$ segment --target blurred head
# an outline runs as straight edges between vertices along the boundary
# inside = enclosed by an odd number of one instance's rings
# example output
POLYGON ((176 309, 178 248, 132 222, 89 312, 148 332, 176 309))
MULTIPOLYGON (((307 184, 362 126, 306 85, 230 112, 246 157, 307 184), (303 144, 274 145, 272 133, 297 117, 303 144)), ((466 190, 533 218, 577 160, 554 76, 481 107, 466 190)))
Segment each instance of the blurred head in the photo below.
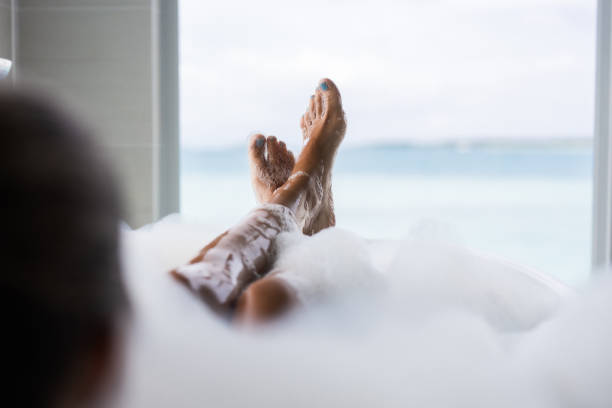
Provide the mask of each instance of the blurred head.
POLYGON ((0 90, 0 235, 2 273, 0 277, 2 329, 6 367, 5 372, 9 376, 4 385, 3 399, 19 401, 19 406, 51 406, 86 405, 97 398, 112 372, 121 317, 127 308, 127 299, 120 272, 118 253, 119 202, 108 168, 97 154, 87 133, 64 114, 38 98, 0 90))

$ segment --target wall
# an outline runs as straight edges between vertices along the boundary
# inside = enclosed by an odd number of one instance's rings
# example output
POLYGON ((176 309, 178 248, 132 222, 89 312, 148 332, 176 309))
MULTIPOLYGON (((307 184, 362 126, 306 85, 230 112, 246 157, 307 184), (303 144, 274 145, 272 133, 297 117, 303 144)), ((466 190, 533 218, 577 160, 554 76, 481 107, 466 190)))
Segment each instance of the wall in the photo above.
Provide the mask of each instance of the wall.
POLYGON ((11 0, 0 0, 0 58, 8 59, 12 59, 12 33, 11 14, 12 16, 11 0))
MULTIPOLYGON (((92 127, 116 168, 127 203, 126 221, 134 228, 155 220, 161 215, 178 210, 178 169, 178 151, 168 153, 166 146, 178 145, 177 123, 162 123, 163 114, 160 102, 161 84, 165 78, 160 66, 160 12, 157 0, 18 0, 17 17, 18 46, 17 71, 19 83, 34 83, 52 91, 92 127), (176 193, 160 187, 161 179, 176 187, 176 193), (168 198, 167 194, 176 194, 176 200, 168 198), (164 167, 159 162, 165 157, 164 167)), ((177 88, 178 84, 172 82, 167 87, 177 88)), ((173 0, 162 1, 177 4, 173 0)))

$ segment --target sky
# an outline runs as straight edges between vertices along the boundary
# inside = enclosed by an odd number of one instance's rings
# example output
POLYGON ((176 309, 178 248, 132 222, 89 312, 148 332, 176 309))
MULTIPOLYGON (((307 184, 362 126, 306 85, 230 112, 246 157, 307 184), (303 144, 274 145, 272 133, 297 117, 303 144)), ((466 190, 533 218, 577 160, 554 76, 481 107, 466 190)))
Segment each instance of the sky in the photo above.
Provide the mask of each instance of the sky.
POLYGON ((181 137, 184 148, 218 148, 243 145, 253 131, 278 136, 294 147, 300 144, 299 120, 319 79, 329 76, 341 89, 348 125, 345 144, 354 145, 385 143, 423 143, 453 140, 490 139, 542 140, 548 138, 571 137, 588 138, 592 135, 594 108, 596 1, 592 0, 334 0, 290 1, 286 0, 222 1, 180 0, 181 137))

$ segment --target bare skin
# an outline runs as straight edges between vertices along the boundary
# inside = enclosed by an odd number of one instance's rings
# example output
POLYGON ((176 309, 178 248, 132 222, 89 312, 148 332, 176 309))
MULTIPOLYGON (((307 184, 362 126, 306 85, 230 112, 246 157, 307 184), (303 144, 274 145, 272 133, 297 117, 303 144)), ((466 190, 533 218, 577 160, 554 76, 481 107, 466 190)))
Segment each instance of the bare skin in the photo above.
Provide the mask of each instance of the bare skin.
POLYGON ((280 317, 296 307, 298 303, 297 296, 293 289, 283 280, 275 276, 268 276, 251 284, 242 294, 238 300, 234 320, 240 326, 254 326, 271 321, 280 317))
POLYGON ((257 201, 261 204, 269 202, 277 189, 284 185, 292 173, 295 163, 294 155, 291 151, 287 149, 286 144, 273 136, 266 137, 260 134, 256 134, 249 140, 249 161, 251 173, 251 180, 257 201))
MULTIPOLYGON (((312 235, 325 228, 335 225, 335 218, 331 185, 331 173, 337 150, 344 137, 346 130, 346 122, 339 91, 333 82, 329 80, 323 80, 312 96, 306 111, 300 120, 300 126, 302 130, 304 146, 293 172, 293 176, 304 173, 310 176, 310 193, 303 204, 311 209, 311 216, 306 219, 302 229, 304 234, 312 235)), ((282 189, 278 189, 273 198, 283 203, 282 189)))
MULTIPOLYGON (((214 310, 229 316, 237 305, 236 320, 243 322, 255 322, 268 320, 284 313, 295 304, 295 295, 290 287, 281 279, 276 276, 262 279, 273 264, 276 256, 274 242, 277 235, 290 229, 296 224, 305 234, 312 234, 335 224, 331 192, 331 171, 336 152, 345 134, 346 126, 339 92, 332 80, 324 79, 320 83, 301 122, 304 139, 304 147, 289 177, 283 185, 275 188, 274 183, 259 183, 254 186, 260 198, 270 197, 267 203, 274 206, 258 208, 241 222, 215 239, 187 264, 172 271, 173 276, 201 296, 214 310), (292 217, 293 224, 285 222, 287 214, 292 217)), ((250 153, 252 169, 259 172, 266 163, 261 154, 253 149, 261 135, 256 135, 252 140, 250 153)), ((269 143, 276 144, 276 138, 269 143)))

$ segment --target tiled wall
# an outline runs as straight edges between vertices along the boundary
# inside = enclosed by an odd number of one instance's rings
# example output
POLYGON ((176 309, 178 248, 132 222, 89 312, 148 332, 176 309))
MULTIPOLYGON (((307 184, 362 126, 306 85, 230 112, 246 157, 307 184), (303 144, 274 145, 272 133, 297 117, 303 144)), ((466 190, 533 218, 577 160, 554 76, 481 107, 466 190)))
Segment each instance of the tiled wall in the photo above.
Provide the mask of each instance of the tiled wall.
MULTIPOLYGON (((17 73, 19 81, 41 85, 57 94, 93 128, 101 145, 105 148, 117 170, 127 204, 127 221, 134 228, 157 219, 160 215, 160 203, 168 198, 161 195, 160 180, 167 178, 161 173, 160 158, 164 152, 165 138, 178 138, 177 133, 160 135, 160 108, 159 26, 159 10, 157 0, 18 0, 18 50, 17 73)), ((166 212, 179 210, 169 207, 166 212)))
POLYGON ((12 59, 12 38, 11 34, 12 30, 11 19, 11 0, 0 0, 0 58, 8 59, 12 59))

